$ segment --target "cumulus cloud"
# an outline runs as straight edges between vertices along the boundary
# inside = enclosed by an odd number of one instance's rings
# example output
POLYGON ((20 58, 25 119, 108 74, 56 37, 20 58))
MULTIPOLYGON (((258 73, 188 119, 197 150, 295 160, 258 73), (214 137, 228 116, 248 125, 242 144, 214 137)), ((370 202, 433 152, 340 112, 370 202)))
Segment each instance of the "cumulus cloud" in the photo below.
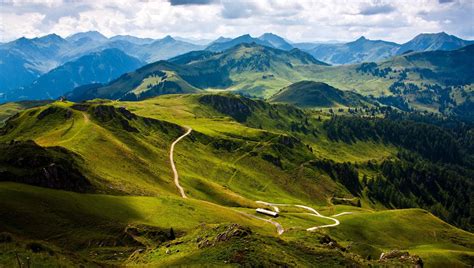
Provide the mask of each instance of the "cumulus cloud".
POLYGON ((281 0, 102 0, 27 0, 0 0, 0 41, 6 41, 23 36, 31 37, 53 33, 67 36, 79 31, 97 30, 108 36, 119 34, 128 34, 143 37, 159 38, 169 34, 183 37, 212 39, 221 36, 233 37, 247 33, 256 36, 269 31, 294 41, 352 40, 362 35, 372 39, 384 39, 399 42, 404 42, 421 32, 437 32, 444 31, 469 39, 474 39, 473 0, 400 0, 396 1, 380 0, 303 0, 299 1, 281 0))

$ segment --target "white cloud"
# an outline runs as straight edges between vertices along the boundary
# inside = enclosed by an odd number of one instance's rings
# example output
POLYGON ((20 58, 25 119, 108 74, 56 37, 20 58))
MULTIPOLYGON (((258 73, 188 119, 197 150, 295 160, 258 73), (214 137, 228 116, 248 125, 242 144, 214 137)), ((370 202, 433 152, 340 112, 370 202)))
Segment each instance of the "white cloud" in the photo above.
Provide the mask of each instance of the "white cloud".
POLYGON ((23 36, 34 36, 55 33, 66 36, 79 31, 97 30, 106 35, 125 34, 157 38, 162 37, 168 34, 198 38, 215 38, 221 35, 231 37, 247 33, 259 35, 265 32, 274 32, 295 41, 330 40, 351 40, 362 35, 372 39, 387 39, 392 41, 403 42, 422 32, 434 32, 445 31, 469 39, 474 39, 473 18, 474 9, 472 0, 454 0, 450 1, 428 0, 400 0, 396 1, 380 0, 304 0, 300 1, 282 0, 173 0, 173 5, 167 0, 85 0, 81 1, 57 0, 0 0, 1 40, 9 40, 23 36))
POLYGON ((5 14, 0 14, 0 31, 1 41, 11 40, 17 38, 21 36, 32 38, 44 34, 39 28, 45 16, 44 14, 36 13, 25 13, 20 15, 16 14, 9 13, 5 14))

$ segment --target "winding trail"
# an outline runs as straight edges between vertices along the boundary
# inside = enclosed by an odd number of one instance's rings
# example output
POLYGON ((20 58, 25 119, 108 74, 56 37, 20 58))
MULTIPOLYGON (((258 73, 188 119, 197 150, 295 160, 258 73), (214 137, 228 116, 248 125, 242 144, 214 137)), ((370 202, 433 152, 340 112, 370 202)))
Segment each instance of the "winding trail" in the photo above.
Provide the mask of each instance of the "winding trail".
POLYGON ((263 201, 256 201, 256 203, 272 207, 273 208, 275 212, 279 212, 279 210, 278 206, 292 206, 305 209, 311 212, 312 213, 308 213, 313 216, 331 220, 335 222, 332 224, 325 225, 312 227, 305 229, 308 231, 314 231, 318 229, 332 227, 334 227, 340 224, 339 220, 334 217, 336 217, 349 214, 352 214, 352 212, 344 212, 331 216, 332 217, 322 215, 316 210, 313 208, 306 206, 302 205, 282 204, 276 204, 263 201))
MULTIPOLYGON (((326 216, 322 215, 317 211, 310 207, 302 205, 284 204, 275 204, 267 202, 261 201, 256 201, 256 203, 272 207, 273 210, 278 213, 280 212, 279 206, 292 206, 302 208, 311 212, 310 215, 317 217, 328 219, 335 222, 332 224, 317 226, 306 229, 308 231, 313 231, 321 228, 334 227, 340 224, 339 220, 334 218, 343 215, 350 214, 353 212, 343 212, 338 214, 331 217, 326 216)), ((185 137, 191 133, 192 129, 193 128, 187 127, 187 132, 176 139, 171 145, 169 154, 171 166, 174 176, 174 182, 179 191, 182 198, 187 198, 183 188, 179 182, 179 175, 176 168, 174 161, 174 151, 175 145, 185 137)), ((273 220, 260 217, 240 211, 236 210, 235 211, 246 216, 261 220, 271 224, 275 226, 277 230, 278 235, 284 234, 284 229, 281 224, 273 220)), ((85 117, 84 120, 89 119, 85 117)))
POLYGON ((174 177, 174 182, 180 193, 182 198, 187 198, 187 197, 182 186, 180 185, 179 180, 179 175, 176 168, 174 161, 173 154, 174 156, 174 148, 177 143, 192 132, 192 128, 188 127, 188 129, 186 133, 179 137, 171 144, 170 153, 170 159, 171 167, 173 171, 174 177))

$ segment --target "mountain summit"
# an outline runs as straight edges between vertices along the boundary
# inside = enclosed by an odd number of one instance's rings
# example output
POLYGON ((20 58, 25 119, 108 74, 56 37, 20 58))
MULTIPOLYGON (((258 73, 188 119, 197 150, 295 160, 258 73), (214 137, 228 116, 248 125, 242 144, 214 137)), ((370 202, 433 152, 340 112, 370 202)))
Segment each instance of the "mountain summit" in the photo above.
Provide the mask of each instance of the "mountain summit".
POLYGON ((439 33, 428 33, 420 34, 408 42, 401 45, 398 51, 398 54, 402 54, 408 51, 422 51, 445 50, 452 50, 460 48, 474 43, 474 41, 469 41, 461 39, 453 35, 449 35, 443 31, 439 33))

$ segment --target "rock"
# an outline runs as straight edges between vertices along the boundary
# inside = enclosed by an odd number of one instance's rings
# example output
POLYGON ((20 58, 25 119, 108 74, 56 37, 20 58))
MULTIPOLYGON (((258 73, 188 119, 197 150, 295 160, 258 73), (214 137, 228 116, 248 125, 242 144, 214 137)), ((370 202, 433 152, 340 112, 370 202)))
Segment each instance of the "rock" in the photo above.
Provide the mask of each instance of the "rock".
POLYGON ((395 261, 399 261, 403 263, 408 263, 413 265, 416 267, 423 267, 423 262, 421 258, 419 256, 415 255, 410 255, 409 252, 405 251, 396 250, 392 250, 392 251, 381 253, 379 260, 381 262, 395 261))
MULTIPOLYGON (((197 240, 198 246, 198 248, 203 248, 213 246, 217 243, 219 243, 231 240, 233 238, 240 237, 244 237, 250 235, 252 232, 250 228, 242 226, 238 224, 233 224, 226 226, 224 231, 219 233, 212 239, 198 238, 197 240)), ((222 226, 217 226, 217 227, 213 229, 217 231, 222 230, 222 226)))
POLYGON ((166 254, 170 254, 171 252, 170 248, 169 250, 168 248, 166 251, 166 254))

